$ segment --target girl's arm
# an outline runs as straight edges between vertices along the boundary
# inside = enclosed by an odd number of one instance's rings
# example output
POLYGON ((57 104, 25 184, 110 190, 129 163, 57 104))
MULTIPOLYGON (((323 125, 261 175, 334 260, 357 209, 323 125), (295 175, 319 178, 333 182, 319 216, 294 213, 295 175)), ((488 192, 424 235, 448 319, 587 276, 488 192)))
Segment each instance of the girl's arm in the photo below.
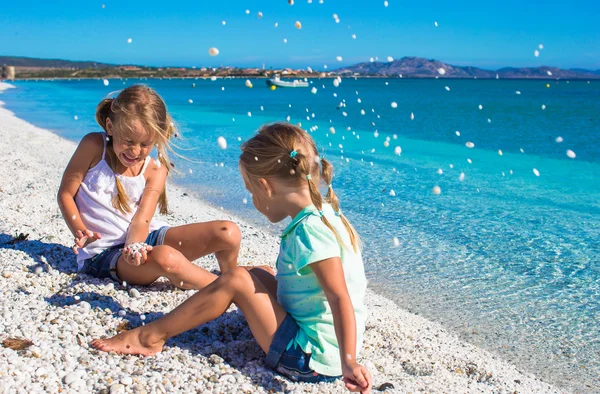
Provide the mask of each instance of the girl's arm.
POLYGON ((83 247, 101 237, 99 234, 89 232, 81 219, 79 211, 75 203, 75 197, 84 178, 88 170, 92 167, 92 163, 97 163, 104 147, 101 134, 97 133, 92 133, 85 136, 80 143, 69 162, 64 172, 57 195, 57 201, 64 219, 69 229, 75 238, 76 245, 73 249, 77 254, 77 247, 83 247))
MULTIPOLYGON (((165 186, 167 174, 166 168, 156 165, 155 161, 151 160, 146 170, 146 185, 137 210, 129 227, 126 240, 126 246, 133 243, 145 241, 149 233, 149 229, 150 223, 156 211, 159 198, 165 186)), ((144 262, 140 260, 137 265, 144 262)))
POLYGON ((356 325, 354 309, 347 288, 343 268, 339 257, 335 257, 310 264, 323 289, 332 310, 334 325, 339 347, 344 379, 347 388, 352 391, 370 392, 372 385, 372 380, 368 370, 356 362, 356 325))

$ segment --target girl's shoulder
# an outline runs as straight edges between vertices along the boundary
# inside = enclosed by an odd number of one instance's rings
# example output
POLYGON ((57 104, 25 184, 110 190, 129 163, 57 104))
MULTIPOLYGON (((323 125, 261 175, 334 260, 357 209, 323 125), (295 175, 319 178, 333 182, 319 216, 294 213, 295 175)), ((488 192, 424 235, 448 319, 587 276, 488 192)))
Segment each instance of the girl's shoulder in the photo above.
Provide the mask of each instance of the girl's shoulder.
POLYGON ((105 133, 101 132, 93 132, 89 133, 83 137, 79 145, 78 150, 83 150, 91 159, 90 168, 96 166, 102 159, 102 155, 104 151, 105 145, 104 146, 105 133))

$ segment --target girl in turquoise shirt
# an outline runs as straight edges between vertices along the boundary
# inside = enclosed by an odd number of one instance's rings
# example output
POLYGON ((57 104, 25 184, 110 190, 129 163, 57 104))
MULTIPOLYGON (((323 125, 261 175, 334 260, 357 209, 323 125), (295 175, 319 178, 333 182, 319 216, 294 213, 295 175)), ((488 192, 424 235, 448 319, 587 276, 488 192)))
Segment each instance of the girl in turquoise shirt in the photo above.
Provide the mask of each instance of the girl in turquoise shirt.
POLYGON ((293 218, 282 235, 276 278, 263 271, 255 273, 239 267, 231 269, 161 319, 108 339, 95 339, 91 345, 99 350, 130 354, 152 355, 161 351, 167 339, 216 318, 226 311, 232 302, 241 309, 257 342, 266 353, 266 365, 291 380, 309 382, 328 382, 342 377, 348 390, 368 393, 372 388, 372 380, 368 370, 355 361, 362 344, 366 312, 364 301, 366 282, 357 233, 339 209, 339 203, 331 184, 333 173, 332 165, 319 155, 314 141, 304 130, 289 124, 277 123, 261 127, 257 135, 243 145, 239 165, 246 187, 252 194, 254 207, 272 222, 279 222, 288 217, 293 218), (326 183, 328 191, 324 199, 318 188, 321 181, 326 183))

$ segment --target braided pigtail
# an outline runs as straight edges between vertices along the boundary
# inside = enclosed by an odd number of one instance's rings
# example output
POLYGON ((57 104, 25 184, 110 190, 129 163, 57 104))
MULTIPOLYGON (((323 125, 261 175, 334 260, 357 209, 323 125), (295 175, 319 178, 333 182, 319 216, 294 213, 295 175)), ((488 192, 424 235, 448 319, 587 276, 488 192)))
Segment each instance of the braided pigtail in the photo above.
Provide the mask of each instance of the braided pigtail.
POLYGON ((332 183, 333 175, 333 167, 330 162, 323 158, 321 158, 321 177, 328 186, 328 190, 325 199, 333 208, 336 213, 340 218, 345 227, 348 232, 354 252, 358 252, 361 243, 357 232, 347 219, 342 213, 339 206, 339 200, 333 189, 332 183))
MULTIPOLYGON (((313 158, 316 156, 306 156, 298 152, 295 156, 297 160, 297 167, 299 175, 304 177, 307 182, 312 203, 316 207, 323 222, 334 234, 339 244, 343 245, 344 243, 338 233, 323 213, 323 204, 324 200, 322 195, 319 190, 317 181, 320 177, 319 172, 319 167, 313 158), (314 181, 311 173, 315 173, 316 180, 314 181)), ((293 150, 292 154, 297 151, 293 150)))

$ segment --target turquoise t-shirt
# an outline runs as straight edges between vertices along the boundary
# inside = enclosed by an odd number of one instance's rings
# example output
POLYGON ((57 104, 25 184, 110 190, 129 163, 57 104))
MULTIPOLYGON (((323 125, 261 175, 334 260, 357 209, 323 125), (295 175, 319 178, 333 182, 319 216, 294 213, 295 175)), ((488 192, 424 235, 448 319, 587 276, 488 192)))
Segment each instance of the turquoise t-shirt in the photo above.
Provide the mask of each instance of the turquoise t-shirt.
POLYGON ((323 222, 315 206, 311 205, 302 210, 285 229, 282 237, 277 264, 277 279, 278 283, 277 300, 296 321, 300 329, 288 348, 296 343, 307 353, 311 353, 310 368, 323 375, 337 376, 342 374, 340 354, 331 309, 324 292, 310 264, 334 257, 340 257, 349 293, 355 311, 357 340, 357 356, 362 346, 366 314, 364 299, 367 284, 361 253, 355 253, 350 242, 350 237, 340 218, 329 204, 324 204, 323 209, 324 215, 335 229, 345 244, 340 245, 335 235, 323 222))

